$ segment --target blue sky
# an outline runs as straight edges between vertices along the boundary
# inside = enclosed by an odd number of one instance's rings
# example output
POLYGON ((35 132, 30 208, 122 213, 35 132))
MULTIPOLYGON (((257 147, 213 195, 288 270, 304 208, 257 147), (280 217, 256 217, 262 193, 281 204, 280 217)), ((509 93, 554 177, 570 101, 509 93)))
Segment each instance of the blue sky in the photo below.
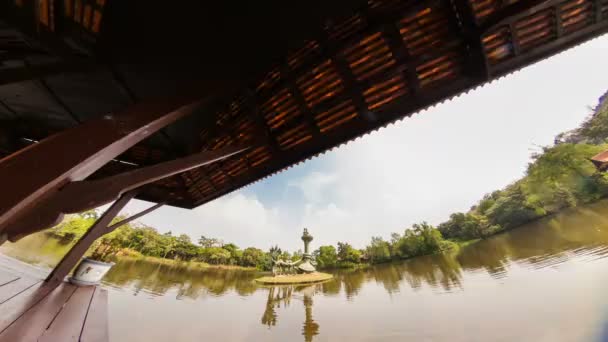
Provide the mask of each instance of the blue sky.
MULTIPOLYGON (((450 213, 467 210, 484 194, 503 187, 522 176, 533 152, 552 144, 556 134, 575 127, 590 114, 589 107, 596 105, 599 96, 608 90, 608 36, 603 36, 510 75, 469 93, 424 111, 272 177, 192 210, 163 208, 141 219, 143 223, 155 227, 162 232, 187 233, 195 239, 201 235, 218 238, 244 247, 253 246, 265 249, 274 244, 293 250, 301 248, 300 235, 304 226, 314 235, 313 248, 346 240, 361 248, 374 236, 389 237, 391 232, 401 232, 412 224, 423 221, 437 224, 447 219, 450 213)), ((150 204, 136 201, 124 210, 133 213, 150 204)))

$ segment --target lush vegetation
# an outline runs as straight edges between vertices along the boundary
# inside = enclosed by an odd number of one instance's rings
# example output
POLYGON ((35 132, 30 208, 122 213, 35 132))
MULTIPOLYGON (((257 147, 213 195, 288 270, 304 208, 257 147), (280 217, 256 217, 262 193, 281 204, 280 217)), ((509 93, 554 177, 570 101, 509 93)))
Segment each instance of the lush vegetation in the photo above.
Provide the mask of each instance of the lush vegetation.
POLYGON ((453 213, 448 221, 437 226, 445 238, 457 240, 467 240, 483 238, 557 212, 565 208, 593 202, 608 195, 608 178, 606 174, 598 173, 589 159, 594 155, 607 149, 606 138, 608 138, 608 99, 606 95, 601 98, 593 114, 578 129, 558 135, 555 146, 543 148, 542 152, 534 155, 524 177, 503 189, 487 195, 467 213, 453 213))
MULTIPOLYGON (((225 243, 220 240, 201 236, 196 243, 192 242, 190 237, 185 234, 175 236, 170 232, 161 234, 154 228, 139 224, 126 224, 101 238, 91 247, 89 254, 99 260, 110 260, 118 255, 135 256, 145 256, 185 262, 200 262, 212 265, 227 265, 256 268, 264 270, 271 269, 271 253, 285 257, 292 257, 287 253, 283 252, 277 247, 272 248, 270 252, 265 252, 260 249, 252 247, 241 249, 233 243, 225 243)), ((48 232, 58 238, 69 241, 73 241, 81 237, 98 217, 94 210, 76 215, 71 215, 60 224, 48 232)), ((123 219, 119 217, 116 221, 123 219)))
POLYGON ((353 248, 350 244, 339 242, 337 249, 333 246, 321 246, 314 253, 319 268, 346 268, 355 267, 363 263, 382 263, 397 259, 403 259, 450 250, 455 246, 451 241, 444 240, 439 230, 424 222, 420 224, 415 224, 410 228, 405 230, 403 234, 393 233, 390 241, 386 241, 381 237, 372 237, 371 242, 365 249, 359 250, 353 248))
MULTIPOLYGON (((380 237, 372 237, 370 244, 363 249, 357 249, 343 241, 334 246, 321 246, 313 252, 319 268, 347 268, 369 263, 380 263, 452 250, 459 243, 481 239, 557 212, 565 208, 593 202, 608 195, 608 176, 598 172, 589 160, 593 155, 608 149, 608 96, 604 95, 590 117, 578 129, 558 135, 554 146, 543 148, 541 152, 534 155, 524 177, 502 189, 486 195, 467 212, 452 214, 447 221, 434 227, 424 222, 405 229, 403 234, 393 233, 388 241, 380 237)), ((98 240, 91 251, 95 258, 107 259, 123 254, 133 254, 172 260, 200 262, 215 265, 231 265, 270 270, 274 258, 298 260, 302 252, 291 254, 277 247, 265 251, 252 247, 241 249, 234 244, 203 236, 195 243, 186 235, 173 236, 170 232, 161 234, 153 228, 141 225, 127 224, 98 240)), ((79 215, 73 215, 52 230, 52 234, 63 239, 72 240, 81 236, 98 216, 93 210, 79 215)))
POLYGON ((388 242, 379 237, 373 237, 370 243, 365 249, 358 251, 344 243, 339 243, 337 249, 333 246, 322 246, 314 252, 320 268, 345 267, 355 266, 361 263, 380 263, 450 250, 456 246, 454 242, 461 244, 485 238, 495 234, 524 224, 567 208, 596 201, 608 195, 608 176, 598 172, 589 160, 593 155, 608 149, 608 93, 601 97, 598 106, 593 109, 593 114, 577 129, 557 136, 553 147, 543 148, 541 152, 533 155, 524 177, 503 189, 486 195, 466 213, 453 213, 447 221, 435 228, 426 223, 416 224, 405 230, 403 235, 394 232, 388 242))

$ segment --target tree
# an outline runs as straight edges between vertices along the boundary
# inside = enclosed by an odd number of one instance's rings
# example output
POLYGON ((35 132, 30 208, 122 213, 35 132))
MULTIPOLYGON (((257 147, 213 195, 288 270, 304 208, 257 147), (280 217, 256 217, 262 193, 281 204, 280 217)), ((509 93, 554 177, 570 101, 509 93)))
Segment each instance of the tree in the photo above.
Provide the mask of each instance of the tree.
POLYGON ((338 259, 343 262, 355 263, 359 263, 361 258, 361 252, 353 248, 350 244, 346 243, 339 242, 338 245, 338 259))
POLYGON ((196 257, 199 252, 198 247, 191 242, 191 238, 185 234, 181 234, 176 238, 174 248, 173 246, 174 256, 177 258, 188 261, 196 257))
POLYGON ((451 215, 449 220, 439 225, 438 228, 443 237, 463 240, 467 240, 481 238, 488 236, 488 229, 489 225, 487 217, 472 212, 468 213, 455 213, 451 215))
POLYGON ((75 240, 83 236, 94 223, 96 220, 96 215, 95 211, 89 211, 79 214, 71 215, 67 215, 65 220, 58 225, 54 227, 50 230, 51 234, 59 238, 69 240, 75 240))
POLYGON ((300 249, 298 249, 298 250, 294 252, 290 259, 293 261, 296 261, 302 259, 303 255, 303 251, 300 249))
POLYGON ((539 210, 527 203, 527 199, 521 187, 517 184, 509 187, 490 209, 487 210, 487 217, 492 225, 498 225, 506 229, 512 228, 528 222, 536 218, 545 214, 542 210, 542 208, 538 208, 539 210))
POLYGON ((338 261, 338 257, 337 252, 334 246, 329 245, 327 246, 320 246, 313 254, 319 268, 328 268, 335 267, 338 261))
POLYGON ((218 247, 211 247, 207 248, 203 248, 203 253, 202 251, 204 261, 205 261, 211 264, 227 264, 231 256, 230 252, 224 248, 218 247))
POLYGON ((238 264, 242 255, 242 251, 240 251, 239 247, 232 243, 228 243, 223 245, 222 248, 230 253, 229 264, 238 264))
POLYGON ((379 263, 389 261, 391 257, 390 248, 390 244, 382 239, 381 237, 372 237, 371 243, 366 249, 366 253, 369 259, 373 263, 379 263))
POLYGON ((198 244, 201 246, 205 248, 213 247, 217 245, 218 245, 218 239, 212 238, 208 238, 203 235, 202 234, 198 241, 198 244))
POLYGON ((264 254, 265 254, 262 250, 253 247, 249 247, 244 250, 241 259, 241 265, 248 267, 256 267, 264 263, 264 254))
POLYGON ((128 245, 133 231, 133 229, 130 224, 125 224, 112 232, 103 236, 95 242, 91 248, 93 250, 92 257, 97 260, 107 260, 116 255, 117 252, 128 245))

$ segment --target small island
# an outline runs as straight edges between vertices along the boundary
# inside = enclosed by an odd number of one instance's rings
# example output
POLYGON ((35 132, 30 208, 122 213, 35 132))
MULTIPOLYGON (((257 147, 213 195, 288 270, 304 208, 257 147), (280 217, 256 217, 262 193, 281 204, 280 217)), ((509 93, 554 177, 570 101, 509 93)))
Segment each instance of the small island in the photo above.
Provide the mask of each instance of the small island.
POLYGON ((317 272, 315 266, 316 265, 309 251, 309 245, 313 238, 309 233, 306 227, 301 238, 304 243, 304 252, 301 259, 293 262, 279 259, 280 260, 273 260, 272 276, 267 276, 256 279, 255 281, 262 284, 274 285, 279 284, 305 284, 321 282, 334 278, 331 274, 317 272))

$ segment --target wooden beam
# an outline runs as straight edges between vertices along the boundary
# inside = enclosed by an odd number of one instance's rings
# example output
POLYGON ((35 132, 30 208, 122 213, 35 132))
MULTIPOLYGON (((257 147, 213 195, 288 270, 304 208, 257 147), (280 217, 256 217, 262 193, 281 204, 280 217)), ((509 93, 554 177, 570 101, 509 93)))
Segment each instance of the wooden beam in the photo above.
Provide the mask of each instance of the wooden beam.
POLYGON ((556 0, 523 0, 515 2, 488 16, 480 27, 481 32, 485 33, 503 25, 509 25, 520 18, 553 6, 560 2, 556 0))
POLYGON ((525 53, 521 53, 492 67, 492 77, 496 78, 510 73, 514 70, 539 61, 559 52, 575 46, 582 42, 602 34, 608 33, 608 21, 602 21, 600 23, 589 25, 572 33, 533 48, 529 49, 525 53))
POLYGON ((321 133, 319 128, 316 123, 314 119, 314 114, 307 104, 297 84, 294 76, 289 67, 289 64, 286 62, 281 69, 281 74, 282 78, 286 80, 286 87, 293 97, 294 100, 297 107, 309 128, 313 138, 319 138, 321 133))
POLYGON ((421 89, 416 70, 416 65, 408 50, 403 43, 403 39, 396 25, 386 25, 383 31, 383 37, 385 38, 398 65, 404 65, 406 68, 404 72, 404 77, 407 81, 408 88, 416 100, 421 94, 421 89))
POLYGON ((602 9, 603 5, 602 4, 602 0, 593 0, 593 6, 595 14, 594 22, 598 24, 601 20, 602 22, 602 9))
POLYGON ((0 184, 4 191, 0 199, 0 233, 9 225, 25 218, 31 209, 45 199, 53 196, 60 188, 68 183, 82 180, 128 149, 164 127, 189 114, 199 106, 202 101, 191 102, 194 96, 185 96, 139 103, 116 115, 110 114, 61 132, 6 158, 0 160, 0 184))
POLYGON ((120 221, 113 224, 107 227, 107 232, 105 233, 109 233, 113 231, 119 227, 135 220, 165 205, 165 203, 158 203, 140 212, 120 221))
POLYGON ((161 179, 232 156, 248 149, 241 147, 228 147, 220 150, 203 152, 186 157, 126 172, 98 180, 73 182, 68 184, 52 196, 47 197, 28 210, 31 214, 11 223, 5 230, 10 241, 15 241, 25 236, 58 224, 62 219, 64 214, 80 212, 98 207, 111 202, 125 193, 161 179))
POLYGON ((453 26, 460 29, 460 35, 466 45, 465 52, 467 56, 465 64, 465 71, 469 77, 473 78, 480 82, 484 82, 490 79, 490 70, 481 39, 484 31, 478 24, 469 0, 449 0, 452 4, 453 15, 449 16, 453 26))
POLYGON ((132 191, 123 195, 109 208, 104 213, 91 227, 62 259, 45 280, 50 283, 56 286, 62 283, 71 270, 73 269, 92 244, 100 237, 107 233, 107 228, 110 223, 124 207, 137 193, 137 191, 132 191))
POLYGON ((248 147, 236 146, 232 146, 212 151, 205 151, 182 158, 130 171, 98 180, 74 182, 69 184, 60 191, 56 200, 59 204, 79 195, 80 200, 77 202, 71 201, 71 204, 64 204, 62 209, 64 213, 81 212, 110 202, 121 194, 128 191, 167 177, 199 167, 204 166, 240 153, 249 149, 248 147))

